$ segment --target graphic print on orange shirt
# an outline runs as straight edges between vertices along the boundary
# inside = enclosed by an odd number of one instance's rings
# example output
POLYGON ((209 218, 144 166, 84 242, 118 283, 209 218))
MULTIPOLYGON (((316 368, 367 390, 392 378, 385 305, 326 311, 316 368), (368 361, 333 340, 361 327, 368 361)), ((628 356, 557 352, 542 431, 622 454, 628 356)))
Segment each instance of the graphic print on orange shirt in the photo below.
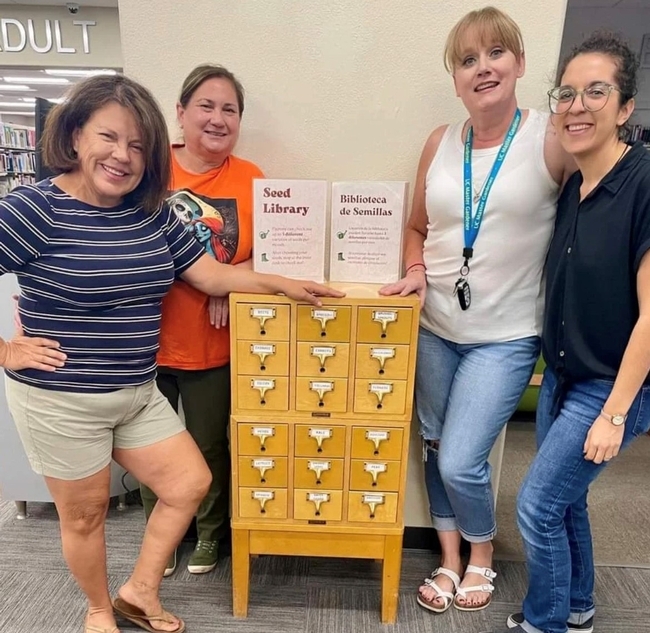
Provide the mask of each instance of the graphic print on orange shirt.
POLYGON ((170 192, 168 200, 171 207, 187 231, 193 234, 206 251, 210 255, 222 263, 231 263, 238 249, 240 231, 238 219, 237 199, 232 198, 211 198, 197 194, 188 189, 182 189, 174 192, 170 192))

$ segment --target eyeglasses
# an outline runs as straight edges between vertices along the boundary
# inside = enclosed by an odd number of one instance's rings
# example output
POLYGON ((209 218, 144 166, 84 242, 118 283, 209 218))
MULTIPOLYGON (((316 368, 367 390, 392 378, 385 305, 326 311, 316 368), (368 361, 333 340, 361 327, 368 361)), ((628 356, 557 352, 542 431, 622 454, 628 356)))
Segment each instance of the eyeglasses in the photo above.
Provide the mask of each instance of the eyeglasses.
POLYGON ((553 114, 563 114, 570 110, 577 96, 580 95, 583 107, 588 111, 595 112, 602 110, 606 105, 609 99, 611 92, 615 90, 620 92, 620 88, 616 86, 602 82, 604 83, 593 84, 580 92, 569 86, 560 86, 548 91, 549 103, 549 108, 553 114))

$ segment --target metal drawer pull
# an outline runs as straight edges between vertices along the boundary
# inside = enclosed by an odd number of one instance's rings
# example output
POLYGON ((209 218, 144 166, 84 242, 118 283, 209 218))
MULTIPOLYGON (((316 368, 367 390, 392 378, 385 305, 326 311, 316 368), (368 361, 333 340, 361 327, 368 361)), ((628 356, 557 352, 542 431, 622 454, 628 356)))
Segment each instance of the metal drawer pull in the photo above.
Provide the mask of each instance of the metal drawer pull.
POLYGON ((260 404, 265 406, 266 402, 265 397, 267 391, 275 389, 275 380, 271 379, 251 379, 251 384, 250 382, 252 388, 259 391, 260 395, 260 404))
POLYGON ((396 352, 395 348, 370 348, 370 358, 378 360, 380 367, 379 374, 384 374, 385 370, 385 364, 387 359, 391 359, 395 357, 396 352))
POLYGON ((366 439, 372 442, 375 447, 374 454, 377 455, 379 454, 379 446, 382 441, 388 441, 390 437, 390 432, 386 430, 387 431, 374 431, 368 430, 365 435, 366 439))
POLYGON ((332 429, 326 428, 310 428, 308 432, 308 437, 315 439, 317 443, 317 452, 322 452, 322 444, 325 439, 330 439, 332 436, 332 429))
POLYGON ((381 324, 382 333, 380 338, 386 338, 387 334, 387 327, 389 323, 397 322, 398 318, 398 311, 372 311, 372 320, 381 324))
POLYGON ((331 467, 331 462, 327 461, 308 461, 307 466, 309 470, 315 472, 316 476, 316 484, 318 485, 322 484, 321 479, 322 472, 329 471, 331 467))
POLYGON ((262 459, 252 459, 252 467, 260 472, 260 479, 261 483, 266 483, 265 475, 267 471, 272 469, 276 466, 274 460, 262 459))
POLYGON ((387 471, 387 464, 385 463, 370 462, 369 464, 367 461, 364 465, 364 471, 371 474, 373 480, 372 487, 377 486, 377 479, 379 474, 387 471))
POLYGON ((265 506, 267 502, 274 499, 275 493, 272 491, 252 491, 252 499, 257 500, 260 506, 260 514, 266 514, 265 506))
POLYGON ((316 381, 310 381, 310 390, 315 392, 318 394, 319 400, 318 406, 322 408, 325 404, 324 401, 324 397, 326 393, 332 392, 334 389, 334 382, 316 381))
POLYGON ((320 372, 325 372, 325 363, 326 359, 335 356, 336 351, 336 347, 318 347, 312 346, 310 349, 310 355, 319 359, 320 365, 320 372))
POLYGON ((385 496, 381 494, 364 494, 362 498, 362 503, 368 505, 370 510, 370 519, 375 518, 376 507, 385 503, 385 496))
POLYGON ((329 502, 330 498, 329 493, 313 493, 309 492, 311 493, 307 493, 307 501, 313 503, 315 506, 315 516, 320 516, 320 508, 323 503, 329 502))
POLYGON ((321 336, 325 337, 327 333, 326 330, 327 324, 328 322, 337 318, 337 311, 335 310, 311 309, 311 318, 315 320, 319 321, 321 328, 321 336))
POLYGON ((260 371, 266 371, 265 361, 267 357, 275 354, 275 345, 265 344, 251 344, 250 349, 251 353, 259 357, 260 363, 260 371))
POLYGON ((251 430, 251 434, 259 439, 260 443, 260 450, 265 452, 266 448, 265 443, 268 437, 273 437, 275 434, 275 429, 272 427, 253 427, 251 430))
POLYGON ((378 401, 376 406, 378 410, 383 408, 383 400, 385 395, 392 393, 393 389, 393 385, 390 383, 369 383, 369 392, 374 394, 377 398, 378 401))
POLYGON ((250 316, 255 319, 259 320, 260 330, 260 335, 266 335, 265 325, 268 320, 276 318, 276 312, 275 308, 254 308, 256 307, 250 309, 250 316))

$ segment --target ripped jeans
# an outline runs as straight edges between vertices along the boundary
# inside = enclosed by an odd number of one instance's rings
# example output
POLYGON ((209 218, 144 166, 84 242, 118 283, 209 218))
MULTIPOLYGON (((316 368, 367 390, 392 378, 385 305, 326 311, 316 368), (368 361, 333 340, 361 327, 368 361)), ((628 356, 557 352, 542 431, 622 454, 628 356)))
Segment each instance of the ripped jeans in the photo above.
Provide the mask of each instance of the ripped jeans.
POLYGON ((481 344, 458 344, 447 341, 420 327, 416 376, 416 410, 421 425, 420 434, 425 441, 439 440, 439 449, 434 449, 427 441, 425 478, 433 526, 438 531, 458 530, 467 541, 479 543, 491 540, 497 532, 491 483, 491 468, 487 460, 494 443, 516 407, 529 382, 539 354, 540 337, 529 337, 506 342, 481 344))

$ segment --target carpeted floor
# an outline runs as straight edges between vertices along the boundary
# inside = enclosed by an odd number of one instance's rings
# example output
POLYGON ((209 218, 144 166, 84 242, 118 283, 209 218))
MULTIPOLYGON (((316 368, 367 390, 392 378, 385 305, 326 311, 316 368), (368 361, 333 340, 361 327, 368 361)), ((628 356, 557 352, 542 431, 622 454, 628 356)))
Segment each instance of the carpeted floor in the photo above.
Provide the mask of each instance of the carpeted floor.
MULTIPOLYGON (((518 609, 526 587, 525 564, 513 559, 521 555, 512 511, 516 489, 533 451, 531 425, 512 424, 509 431, 499 504, 501 525, 495 568, 498 574, 493 603, 487 610, 472 614, 451 610, 437 617, 416 606, 415 589, 436 564, 435 556, 425 551, 406 551, 403 559, 398 620, 394 627, 379 624, 380 565, 371 561, 277 557, 259 557, 252 561, 249 618, 241 620, 232 618, 230 557, 225 556, 212 574, 193 576, 185 570, 192 544, 183 543, 178 571, 163 583, 162 593, 166 606, 186 619, 188 633, 373 633, 476 633, 504 626, 506 615, 518 609)), ((645 488, 650 452, 650 438, 643 438, 600 479, 591 495, 597 561, 597 633, 650 633, 650 569, 643 568, 650 560, 650 540, 647 530, 650 503, 645 488)), ((14 503, 0 502, 0 633, 81 633, 85 604, 61 557, 56 514, 51 504, 28 504, 30 516, 26 521, 16 520, 14 503)), ((111 508, 107 524, 107 533, 110 589, 114 592, 127 578, 137 554, 143 527, 142 508, 132 505, 123 513, 111 508)), ((136 630, 123 626, 123 633, 136 630)))
MULTIPOLYGON (((380 565, 370 561, 276 557, 260 557, 252 561, 250 608, 248 619, 234 619, 231 614, 230 557, 223 558, 214 572, 203 576, 191 576, 185 568, 192 544, 184 543, 178 571, 163 583, 162 595, 167 607, 186 619, 188 633, 476 633, 502 626, 508 614, 518 609, 525 590, 526 576, 524 563, 498 560, 494 567, 498 573, 493 604, 485 611, 469 614, 452 609, 440 616, 435 616, 417 606, 413 591, 436 564, 434 556, 426 552, 406 551, 403 560, 398 619, 394 626, 381 625, 379 621, 380 565)), ((13 504, 4 502, 0 507, 0 632, 5 633, 82 633, 84 602, 60 557, 56 516, 51 504, 30 505, 31 518, 26 521, 15 521, 13 504)), ((602 633, 650 633, 650 570, 599 567, 597 571, 598 618, 596 631, 602 633)), ((123 514, 111 509, 107 527, 110 589, 114 592, 127 578, 136 555, 143 522, 140 507, 130 507, 123 514)), ((136 630, 123 626, 121 632, 136 630)))
MULTIPOLYGON (((594 543, 594 551, 597 564, 645 567, 650 567, 650 532, 648 528, 650 513, 650 496, 647 492, 648 477, 650 466, 650 437, 644 436, 635 441, 628 450, 614 460, 592 486, 588 500, 594 543)), ((498 534, 495 540, 496 555, 502 560, 524 560, 522 544, 516 525, 515 504, 517 492, 535 452, 533 423, 511 422, 508 428, 497 508, 498 534)))

